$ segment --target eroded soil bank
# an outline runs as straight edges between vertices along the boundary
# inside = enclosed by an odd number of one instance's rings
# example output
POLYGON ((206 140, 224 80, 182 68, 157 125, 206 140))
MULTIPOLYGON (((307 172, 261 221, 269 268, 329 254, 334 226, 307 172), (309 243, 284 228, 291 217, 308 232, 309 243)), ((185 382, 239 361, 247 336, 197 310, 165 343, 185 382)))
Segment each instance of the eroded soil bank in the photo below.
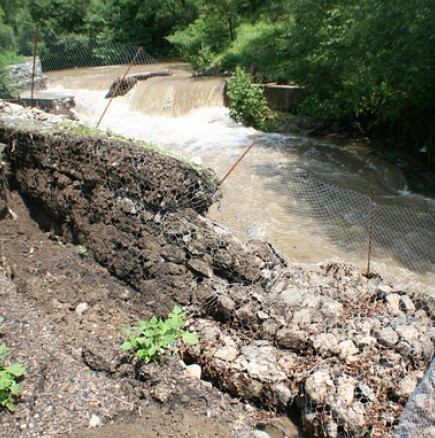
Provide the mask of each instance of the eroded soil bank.
MULTIPOLYGON (((260 240, 241 242, 228 230, 206 218, 206 211, 219 191, 212 175, 159 153, 114 140, 25 131, 0 125, 0 142, 4 143, 0 229, 3 267, 16 289, 3 276, 2 308, 8 322, 0 330, 11 349, 14 359, 28 364, 27 387, 16 413, 0 412, 2 427, 8 437, 28 433, 59 433, 89 425, 89 421, 122 424, 136 417, 137 425, 151 437, 153 428, 165 436, 255 436, 251 426, 269 416, 262 411, 231 399, 215 388, 220 387, 239 399, 282 413, 296 413, 305 436, 391 436, 407 399, 422 378, 433 354, 431 303, 413 299, 380 277, 366 278, 349 266, 330 264, 308 271, 287 264, 271 245, 260 240), (122 340, 121 329, 153 314, 165 316, 176 303, 190 309, 190 329, 197 332, 201 343, 183 351, 185 362, 199 363, 208 381, 185 378, 182 362, 168 357, 163 366, 140 364, 118 348, 122 340), (177 430, 176 418, 194 419, 192 429, 177 430), (78 254, 78 244, 87 249, 85 257, 78 254)), ((286 435, 299 433, 293 429, 286 435)))

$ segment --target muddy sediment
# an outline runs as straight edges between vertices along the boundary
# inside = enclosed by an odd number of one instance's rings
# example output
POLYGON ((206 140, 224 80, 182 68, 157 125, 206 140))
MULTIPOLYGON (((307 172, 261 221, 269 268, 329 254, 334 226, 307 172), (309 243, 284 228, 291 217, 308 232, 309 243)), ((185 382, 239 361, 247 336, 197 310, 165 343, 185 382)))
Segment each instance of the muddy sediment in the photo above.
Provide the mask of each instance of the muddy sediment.
POLYGON ((166 315, 176 303, 191 309, 191 329, 198 333, 200 343, 183 351, 185 362, 200 363, 206 377, 216 386, 241 399, 280 413, 297 412, 301 429, 306 436, 392 436, 399 424, 401 411, 424 374, 433 355, 431 303, 412 299, 403 291, 379 277, 366 278, 350 266, 330 262, 308 271, 287 263, 269 243, 258 240, 242 242, 230 231, 206 217, 207 209, 218 194, 218 185, 212 175, 154 151, 113 140, 29 132, 0 126, 0 142, 4 142, 4 167, 3 226, 11 235, 3 239, 3 253, 11 275, 15 277, 19 292, 33 299, 48 316, 62 337, 72 330, 75 335, 70 347, 87 368, 121 382, 126 378, 132 390, 128 402, 136 406, 137 400, 149 396, 162 404, 183 402, 176 378, 158 379, 159 370, 139 365, 119 352, 119 329, 122 324, 153 314, 166 315), (11 209, 16 205, 30 213, 47 241, 25 245, 14 256, 11 209), (80 244, 103 267, 89 271, 88 261, 73 253, 64 254, 62 245, 71 248, 80 244), (34 255, 49 247, 50 269, 37 264, 34 255), (82 287, 91 271, 95 279, 95 290, 82 287), (70 287, 62 292, 62 275, 68 279, 70 287), (23 266, 26 255, 34 256, 30 266, 23 266))

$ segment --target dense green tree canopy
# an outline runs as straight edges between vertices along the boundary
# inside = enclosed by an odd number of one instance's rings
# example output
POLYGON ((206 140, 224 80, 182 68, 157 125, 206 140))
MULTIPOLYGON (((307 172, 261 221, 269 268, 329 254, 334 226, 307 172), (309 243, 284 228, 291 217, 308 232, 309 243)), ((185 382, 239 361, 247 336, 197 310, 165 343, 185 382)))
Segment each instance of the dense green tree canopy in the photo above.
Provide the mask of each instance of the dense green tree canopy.
POLYGON ((13 50, 23 50, 22 35, 31 28, 52 31, 51 35, 81 44, 85 36, 97 38, 101 42, 116 42, 141 46, 154 56, 178 56, 191 62, 199 73, 215 73, 234 72, 238 65, 252 73, 257 81, 297 82, 307 86, 308 96, 300 110, 321 120, 330 128, 346 128, 373 135, 391 135, 415 148, 434 149, 435 91, 435 0, 105 0, 0 0, 0 62, 4 63, 13 50))

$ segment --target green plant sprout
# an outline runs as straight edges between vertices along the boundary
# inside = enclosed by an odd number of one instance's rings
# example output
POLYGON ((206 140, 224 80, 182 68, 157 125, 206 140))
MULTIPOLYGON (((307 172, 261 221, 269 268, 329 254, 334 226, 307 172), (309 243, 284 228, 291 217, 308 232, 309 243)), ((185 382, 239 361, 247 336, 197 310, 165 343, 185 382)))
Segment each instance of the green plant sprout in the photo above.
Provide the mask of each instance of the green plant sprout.
MULTIPOLYGON (((12 412, 15 410, 15 406, 14 401, 16 396, 22 391, 22 387, 18 384, 16 379, 24 374, 27 371, 23 365, 15 363, 7 366, 4 362, 8 355, 6 344, 3 343, 0 347, 0 407, 5 407, 12 412)), ((0 318, 0 323, 4 322, 4 318, 0 318)))
POLYGON ((77 248, 77 253, 78 255, 83 257, 87 255, 88 251, 86 247, 82 245, 79 245, 77 248))
POLYGON ((130 328, 125 330, 129 340, 121 344, 121 348, 125 350, 134 351, 137 357, 141 358, 146 363, 160 359, 162 354, 162 349, 165 349, 179 341, 192 345, 199 343, 196 334, 184 331, 181 327, 185 327, 187 323, 184 319, 186 315, 179 306, 176 305, 165 321, 154 316, 150 320, 138 321, 138 327, 134 330, 130 328))

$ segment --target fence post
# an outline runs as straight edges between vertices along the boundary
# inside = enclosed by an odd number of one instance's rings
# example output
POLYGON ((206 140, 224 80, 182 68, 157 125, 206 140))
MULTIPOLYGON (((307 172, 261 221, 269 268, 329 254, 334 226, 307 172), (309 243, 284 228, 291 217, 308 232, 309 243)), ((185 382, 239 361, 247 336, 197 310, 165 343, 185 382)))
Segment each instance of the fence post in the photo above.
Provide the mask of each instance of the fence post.
POLYGON ((35 84, 36 72, 36 59, 37 55, 38 37, 38 29, 35 30, 34 39, 33 62, 32 76, 31 93, 31 106, 33 107, 35 106, 34 95, 35 84))
POLYGON ((126 77, 132 66, 136 60, 142 50, 142 46, 141 48, 140 46, 135 55, 131 61, 126 71, 119 82, 115 88, 113 93, 100 118, 96 126, 97 130, 99 126, 111 103, 114 97, 117 93, 119 89, 124 82, 126 77))
POLYGON ((373 190, 371 200, 370 216, 368 236, 368 259, 366 276, 370 276, 370 269, 371 255, 373 244, 373 243, 375 236, 375 230, 376 208, 376 194, 373 190))

